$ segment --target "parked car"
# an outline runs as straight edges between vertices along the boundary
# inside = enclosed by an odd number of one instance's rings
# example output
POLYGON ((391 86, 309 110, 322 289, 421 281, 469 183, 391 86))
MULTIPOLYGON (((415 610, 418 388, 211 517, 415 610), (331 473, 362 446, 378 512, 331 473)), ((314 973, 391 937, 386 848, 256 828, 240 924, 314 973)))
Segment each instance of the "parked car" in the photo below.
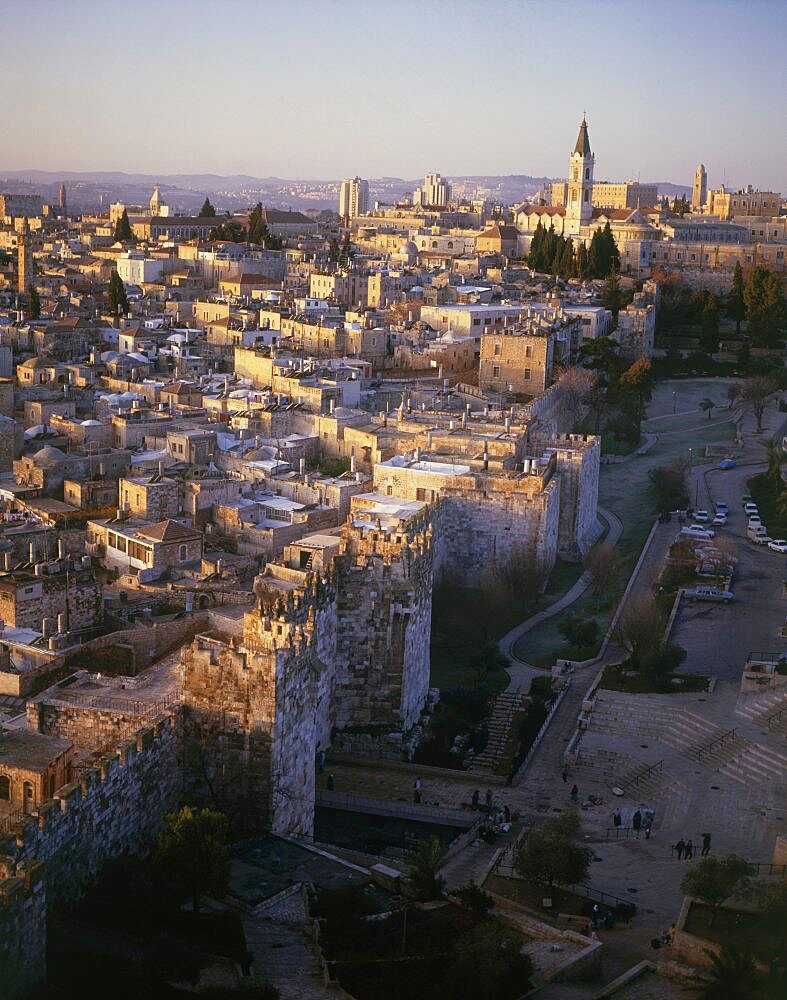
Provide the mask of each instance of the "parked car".
POLYGON ((753 502, 753 497, 748 494, 744 494, 741 498, 741 503, 744 508, 746 504, 753 502))
POLYGON ((710 540, 715 536, 715 532, 698 524, 691 524, 693 525, 681 528, 680 533, 681 536, 705 540, 710 540))
POLYGON ((728 470, 736 468, 736 460, 728 458, 721 461, 717 467, 721 470, 728 470))
POLYGON ((787 553, 787 539, 775 539, 768 543, 768 548, 773 551, 781 553, 787 553))
POLYGON ((748 527, 757 527, 762 526, 762 521, 759 515, 755 514, 750 516, 748 520, 748 527))
POLYGON ((770 544, 774 540, 766 534, 768 533, 764 533, 759 535, 755 535, 752 539, 753 542, 758 545, 766 545, 770 544))
POLYGON ((767 530, 765 526, 761 524, 750 524, 747 527, 747 534, 749 538, 760 537, 767 534, 767 530))
POLYGON ((713 526, 717 526, 722 527, 726 526, 727 520, 727 515, 724 513, 717 513, 711 522, 713 526))
POLYGON ((695 601, 700 600, 721 602, 728 603, 734 599, 733 593, 717 587, 707 586, 699 586, 684 591, 684 595, 689 599, 695 601))
POLYGON ((744 512, 749 516, 759 514, 757 503, 749 502, 744 505, 744 512))
POLYGON ((714 505, 714 509, 717 514, 722 514, 728 515, 729 511, 729 507, 727 503, 723 501, 717 501, 714 505))
POLYGON ((697 522, 704 523, 710 521, 710 516, 708 511, 703 509, 697 509, 694 514, 694 520, 697 522))

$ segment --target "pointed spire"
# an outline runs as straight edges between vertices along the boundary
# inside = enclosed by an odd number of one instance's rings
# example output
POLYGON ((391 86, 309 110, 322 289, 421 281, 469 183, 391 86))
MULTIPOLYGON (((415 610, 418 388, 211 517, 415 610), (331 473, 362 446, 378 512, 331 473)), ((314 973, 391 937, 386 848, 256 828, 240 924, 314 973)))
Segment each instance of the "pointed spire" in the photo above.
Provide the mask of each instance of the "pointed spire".
POLYGON ((591 151, 588 134, 588 128, 586 120, 583 114, 583 116, 574 152, 586 157, 591 156, 591 151))

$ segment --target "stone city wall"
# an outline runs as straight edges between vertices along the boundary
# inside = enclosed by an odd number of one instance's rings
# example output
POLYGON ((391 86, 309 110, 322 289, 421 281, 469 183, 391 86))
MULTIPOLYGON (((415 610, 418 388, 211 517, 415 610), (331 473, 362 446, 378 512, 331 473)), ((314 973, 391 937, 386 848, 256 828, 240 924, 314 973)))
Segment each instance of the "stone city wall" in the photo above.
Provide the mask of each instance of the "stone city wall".
POLYGON ((15 1000, 24 996, 30 988, 43 980, 46 974, 46 893, 43 878, 43 867, 35 861, 15 865, 11 858, 0 857, 0 985, 4 1000, 15 1000))
POLYGON ((138 853, 150 847, 164 814, 178 806, 180 779, 176 753, 175 718, 173 714, 160 717, 137 732, 135 738, 123 742, 113 751, 103 756, 97 766, 83 772, 80 780, 64 786, 15 828, 13 836, 0 843, 0 851, 17 861, 36 860, 44 863, 44 878, 49 904, 77 896, 84 885, 93 879, 106 861, 124 853, 138 853))

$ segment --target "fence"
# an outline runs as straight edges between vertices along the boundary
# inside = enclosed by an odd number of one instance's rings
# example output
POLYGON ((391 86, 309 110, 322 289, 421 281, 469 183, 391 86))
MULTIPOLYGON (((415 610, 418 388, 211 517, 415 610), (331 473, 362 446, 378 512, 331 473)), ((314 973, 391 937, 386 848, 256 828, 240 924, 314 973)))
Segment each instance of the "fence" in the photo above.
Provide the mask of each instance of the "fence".
POLYGON ((512 778, 512 784, 518 781, 524 774, 527 768, 539 746, 542 739, 570 686, 570 678, 568 678, 565 685, 551 706, 548 714, 532 743, 524 759, 515 772, 512 778))
POLYGON ((702 759, 703 754, 721 745, 728 739, 735 739, 736 729, 732 729, 723 733, 707 743, 690 751, 688 751, 696 755, 698 761, 702 759))
POLYGON ((632 785, 638 785, 640 780, 643 780, 656 770, 663 770, 663 759, 654 764, 646 767, 641 771, 636 774, 620 787, 625 791, 632 785))

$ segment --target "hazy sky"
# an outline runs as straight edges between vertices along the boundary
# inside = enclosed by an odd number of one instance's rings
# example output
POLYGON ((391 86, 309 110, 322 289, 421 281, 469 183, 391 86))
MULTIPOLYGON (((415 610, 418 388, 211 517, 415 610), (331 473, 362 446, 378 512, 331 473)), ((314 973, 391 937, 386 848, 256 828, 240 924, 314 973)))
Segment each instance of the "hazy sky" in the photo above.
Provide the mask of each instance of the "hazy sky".
POLYGON ((103 170, 267 175, 334 179, 349 175, 416 177, 433 168, 449 175, 522 173, 564 177, 583 110, 587 112, 598 180, 627 178, 690 183, 698 161, 706 163, 711 186, 723 182, 787 190, 787 3, 768 0, 658 0, 418 0, 132 0, 0 0, 4 89, 0 134, 0 169, 103 170))

